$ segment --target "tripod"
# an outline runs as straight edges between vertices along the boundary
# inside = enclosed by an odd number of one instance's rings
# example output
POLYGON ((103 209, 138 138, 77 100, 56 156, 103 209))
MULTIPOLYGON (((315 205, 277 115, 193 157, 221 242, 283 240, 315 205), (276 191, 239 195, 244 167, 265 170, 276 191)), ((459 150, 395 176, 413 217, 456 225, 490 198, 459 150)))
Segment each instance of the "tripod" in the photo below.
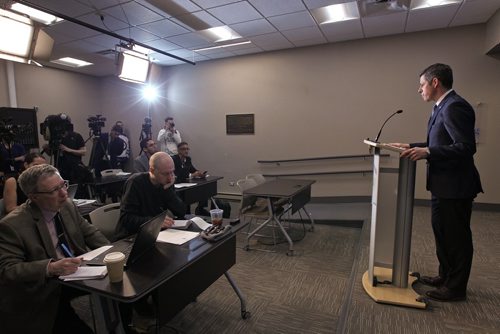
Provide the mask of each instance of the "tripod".
POLYGON ((108 157, 107 150, 107 134, 97 135, 91 133, 88 139, 84 142, 88 142, 92 138, 92 146, 91 153, 89 161, 89 167, 94 170, 95 176, 100 176, 101 169, 102 170, 111 168, 111 163, 108 157), (106 146, 103 141, 105 139, 106 146))

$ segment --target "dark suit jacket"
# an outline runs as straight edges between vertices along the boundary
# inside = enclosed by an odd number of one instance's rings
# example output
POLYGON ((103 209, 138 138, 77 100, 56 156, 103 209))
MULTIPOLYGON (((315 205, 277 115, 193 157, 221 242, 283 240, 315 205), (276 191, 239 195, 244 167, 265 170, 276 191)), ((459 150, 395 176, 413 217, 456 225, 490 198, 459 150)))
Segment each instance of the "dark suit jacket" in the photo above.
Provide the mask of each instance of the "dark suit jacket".
POLYGON ((173 155, 172 158, 174 162, 175 167, 175 171, 174 172, 177 178, 178 183, 179 182, 183 182, 189 178, 189 174, 197 171, 197 169, 193 166, 192 161, 190 156, 186 157, 186 161, 183 163, 179 155, 173 155))
POLYGON ((426 143, 414 143, 409 146, 429 147, 430 153, 427 163, 427 188, 435 197, 452 199, 467 198, 474 198, 482 189, 479 174, 474 164, 473 156, 476 151, 474 130, 475 122, 475 114, 471 105, 452 90, 439 105, 429 120, 427 139, 426 143))
MULTIPOLYGON (((56 279, 46 277, 47 265, 51 259, 58 259, 49 233, 40 210, 34 203, 29 200, 4 217, 0 222, 0 323, 1 331, 7 333, 51 333, 57 310, 61 286, 56 279)), ((70 243, 74 249, 75 255, 80 255, 87 251, 87 247, 93 249, 108 244, 108 240, 92 225, 82 218, 74 204, 69 199, 59 211, 70 243)))

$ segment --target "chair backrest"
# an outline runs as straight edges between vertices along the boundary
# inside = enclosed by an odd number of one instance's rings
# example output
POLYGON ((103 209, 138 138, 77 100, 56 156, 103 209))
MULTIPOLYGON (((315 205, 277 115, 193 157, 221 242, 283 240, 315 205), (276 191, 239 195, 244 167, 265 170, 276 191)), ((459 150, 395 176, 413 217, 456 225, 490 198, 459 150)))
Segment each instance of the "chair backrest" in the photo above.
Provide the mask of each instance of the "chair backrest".
POLYGON ((109 241, 114 241, 116 225, 118 224, 120 212, 120 203, 113 203, 101 207, 94 210, 89 213, 90 219, 93 225, 99 229, 109 241))
POLYGON ((105 169, 100 172, 102 177, 113 175, 117 175, 119 173, 124 172, 120 169, 105 169))
POLYGON ((262 174, 248 174, 246 177, 246 179, 253 179, 256 183, 258 185, 264 183, 265 183, 266 179, 265 178, 262 174))
POLYGON ((4 199, 2 199, 4 198, 0 199, 0 219, 4 217, 5 216, 5 212, 4 199))
MULTIPOLYGON (((240 207, 240 212, 242 212, 246 209, 253 206, 256 202, 257 201, 257 197, 252 195, 244 195, 242 194, 242 197, 240 207)), ((257 183, 252 179, 241 179, 237 181, 237 185, 242 193, 244 192, 244 191, 253 187, 257 186, 257 183)))

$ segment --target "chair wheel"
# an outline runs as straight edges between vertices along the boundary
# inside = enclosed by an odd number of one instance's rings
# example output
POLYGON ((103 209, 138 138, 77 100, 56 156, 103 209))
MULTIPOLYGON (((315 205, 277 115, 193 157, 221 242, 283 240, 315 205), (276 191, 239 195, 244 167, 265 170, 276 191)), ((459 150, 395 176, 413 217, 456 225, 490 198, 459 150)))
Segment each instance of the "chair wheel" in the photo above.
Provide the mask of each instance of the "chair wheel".
POLYGON ((290 250, 285 254, 288 256, 293 256, 294 254, 294 250, 290 250))
POLYGON ((250 249, 250 248, 247 244, 246 247, 245 245, 243 249, 246 251, 249 251, 250 249))
POLYGON ((251 313, 247 311, 242 311, 241 314, 242 319, 247 319, 251 317, 251 313))

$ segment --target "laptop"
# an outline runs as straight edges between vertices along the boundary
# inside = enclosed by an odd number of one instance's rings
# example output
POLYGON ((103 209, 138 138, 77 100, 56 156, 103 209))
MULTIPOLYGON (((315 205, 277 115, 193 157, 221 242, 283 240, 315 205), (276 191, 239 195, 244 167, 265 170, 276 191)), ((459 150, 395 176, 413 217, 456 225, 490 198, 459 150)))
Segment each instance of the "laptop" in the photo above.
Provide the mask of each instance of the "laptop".
POLYGON ((125 267, 129 267, 140 259, 145 254, 154 248, 155 244, 163 223, 165 215, 165 213, 158 214, 159 215, 144 223, 140 227, 134 239, 126 238, 113 243, 111 248, 90 260, 85 262, 86 265, 105 265, 103 260, 106 255, 111 252, 121 252, 125 254, 125 267))
POLYGON ((75 199, 75 196, 77 192, 78 188, 78 184, 70 184, 67 189, 68 197, 73 201, 76 206, 82 206, 87 204, 91 204, 95 202, 96 202, 96 200, 86 199, 75 199))
POLYGON ((70 184, 67 189, 68 197, 72 200, 76 199, 75 198, 76 193, 78 188, 78 184, 70 184))

